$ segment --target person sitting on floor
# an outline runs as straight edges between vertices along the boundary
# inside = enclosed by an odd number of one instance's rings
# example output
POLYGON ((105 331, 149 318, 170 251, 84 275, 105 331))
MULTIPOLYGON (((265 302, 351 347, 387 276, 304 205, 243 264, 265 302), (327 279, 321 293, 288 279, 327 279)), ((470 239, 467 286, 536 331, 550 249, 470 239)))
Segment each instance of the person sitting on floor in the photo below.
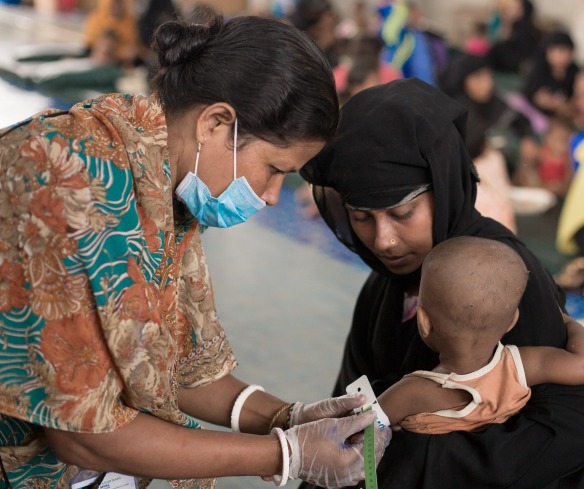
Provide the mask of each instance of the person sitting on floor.
POLYGON ((531 68, 526 76, 523 93, 530 103, 541 112, 548 116, 554 115, 571 115, 571 111, 569 101, 574 92, 574 81, 579 70, 574 60, 574 44, 568 33, 558 31, 550 34, 543 40, 538 53, 534 57, 531 68))

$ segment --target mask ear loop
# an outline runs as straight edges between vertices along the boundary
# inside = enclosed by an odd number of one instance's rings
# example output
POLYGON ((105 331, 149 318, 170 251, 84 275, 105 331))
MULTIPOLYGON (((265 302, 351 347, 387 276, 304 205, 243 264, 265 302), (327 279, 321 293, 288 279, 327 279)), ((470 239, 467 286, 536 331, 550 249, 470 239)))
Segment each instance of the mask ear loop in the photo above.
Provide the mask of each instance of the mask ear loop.
POLYGON ((195 165, 195 173, 194 171, 195 176, 197 176, 198 168, 199 161, 202 145, 203 144, 198 141, 197 142, 197 149, 195 165))
POLYGON ((233 142, 234 148, 234 173, 233 180, 236 180, 237 154, 237 145, 238 125, 238 121, 236 117, 234 125, 234 144, 233 142))

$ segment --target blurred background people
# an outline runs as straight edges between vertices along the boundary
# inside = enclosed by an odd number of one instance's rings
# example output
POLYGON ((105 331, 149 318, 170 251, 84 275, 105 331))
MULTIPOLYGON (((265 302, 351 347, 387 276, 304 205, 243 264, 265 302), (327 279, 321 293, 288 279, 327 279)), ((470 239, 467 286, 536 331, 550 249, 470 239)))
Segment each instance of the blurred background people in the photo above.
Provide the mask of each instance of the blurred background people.
POLYGON ((486 22, 478 21, 474 23, 474 29, 464 43, 464 52, 478 56, 486 56, 491 48, 491 42, 488 35, 488 27, 486 22))
POLYGON ((540 38, 540 32, 534 21, 534 6, 530 0, 499 0, 489 25, 489 32, 493 45, 489 53, 491 65, 496 71, 519 73, 525 63, 532 56, 540 38))
POLYGON ((561 116, 555 116, 550 119, 549 127, 542 140, 537 165, 537 169, 540 186, 549 190, 559 197, 565 196, 572 179, 573 171, 573 167, 569 152, 570 140, 574 133, 575 129, 573 122, 570 118, 561 116))
POLYGON ((153 36, 158 26, 167 21, 174 20, 180 15, 172 0, 147 0, 145 4, 142 4, 142 10, 138 18, 137 25, 141 49, 141 57, 147 66, 152 70, 155 60, 154 54, 150 47, 152 43, 153 36))
POLYGON ((555 277, 556 282, 562 287, 568 290, 582 290, 584 286, 584 173, 581 169, 575 174, 562 208, 557 230, 556 245, 559 251, 565 255, 575 257, 569 261, 555 277))
POLYGON ((84 40, 90 56, 96 56, 95 51, 99 53, 96 57, 105 61, 106 55, 108 62, 128 67, 133 66, 139 58, 139 40, 137 22, 135 14, 135 5, 133 0, 98 0, 96 6, 87 16, 84 27, 84 40))
POLYGON ((518 166, 527 161, 536 160, 538 152, 538 147, 532 127, 528 119, 520 113, 511 108, 495 91, 493 71, 487 58, 466 54, 462 54, 453 59, 441 80, 442 89, 468 109, 467 132, 467 148, 472 155, 477 156, 481 152, 476 149, 485 141, 486 146, 501 151, 505 159, 509 175, 513 174, 518 166))
POLYGON ((338 65, 333 70, 341 105, 351 97, 362 90, 378 84, 385 83, 401 78, 401 74, 391 64, 386 62, 381 56, 381 52, 383 45, 379 38, 372 36, 368 36, 349 40, 338 65))
POLYGON ((397 70, 401 72, 404 78, 416 78, 436 86, 438 77, 445 67, 447 62, 447 49, 443 38, 439 35, 424 28, 424 13, 420 4, 414 1, 406 0, 385 0, 377 7, 381 22, 380 36, 384 43, 383 58, 397 70))
POLYGON ((310 37, 314 39, 325 55, 331 67, 334 68, 338 63, 338 41, 335 30, 338 20, 338 16, 329 0, 298 0, 294 9, 288 20, 296 27, 301 30, 306 32, 310 37))
POLYGON ((532 66, 525 76, 525 82, 523 93, 531 104, 540 111, 547 115, 558 115, 571 116, 571 109, 569 101, 574 92, 574 85, 578 67, 574 60, 574 44, 569 34, 560 31, 551 33, 544 38, 532 62, 532 66))
POLYGON ((572 106, 573 115, 573 119, 577 129, 584 132, 584 71, 579 71, 575 78, 574 85, 574 92, 571 100, 572 106))

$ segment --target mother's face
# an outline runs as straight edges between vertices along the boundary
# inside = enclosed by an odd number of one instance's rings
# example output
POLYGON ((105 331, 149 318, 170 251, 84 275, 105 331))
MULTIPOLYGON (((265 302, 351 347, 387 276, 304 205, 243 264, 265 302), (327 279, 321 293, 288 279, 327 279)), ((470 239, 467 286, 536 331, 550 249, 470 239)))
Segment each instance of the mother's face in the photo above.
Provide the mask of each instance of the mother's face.
POLYGON ((434 201, 432 192, 426 192, 406 204, 396 207, 380 209, 348 209, 351 226, 356 234, 366 247, 394 274, 403 275, 411 273, 418 269, 433 246, 432 230, 434 201))

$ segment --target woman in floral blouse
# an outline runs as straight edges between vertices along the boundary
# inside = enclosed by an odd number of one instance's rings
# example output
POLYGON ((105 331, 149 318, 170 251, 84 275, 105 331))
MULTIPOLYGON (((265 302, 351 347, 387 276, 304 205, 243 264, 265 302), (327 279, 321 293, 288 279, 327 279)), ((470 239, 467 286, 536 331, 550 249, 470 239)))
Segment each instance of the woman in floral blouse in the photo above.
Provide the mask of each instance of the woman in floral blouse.
MULTIPOLYGON (((334 136, 339 112, 332 75, 321 53, 301 32, 274 21, 247 16, 227 22, 208 9, 199 9, 193 24, 173 22, 160 27, 155 43, 160 65, 152 96, 107 95, 75 105, 67 112, 48 110, 0 133, 0 450, 3 468, 12 487, 65 488, 80 467, 136 475, 144 486, 149 478, 169 478, 174 487, 213 487, 215 476, 258 475, 283 485, 290 476, 331 487, 349 486, 363 478, 362 443, 346 444, 346 439, 372 422, 372 413, 342 417, 365 401, 363 396, 329 399, 310 405, 288 404, 230 375, 236 362, 217 315, 199 232, 202 226, 228 226, 241 222, 265 205, 276 205, 285 173, 298 170, 334 136), (249 434, 203 431, 195 418, 226 426, 249 434)), ((376 440, 377 460, 389 442, 390 432, 383 432, 376 440)))

